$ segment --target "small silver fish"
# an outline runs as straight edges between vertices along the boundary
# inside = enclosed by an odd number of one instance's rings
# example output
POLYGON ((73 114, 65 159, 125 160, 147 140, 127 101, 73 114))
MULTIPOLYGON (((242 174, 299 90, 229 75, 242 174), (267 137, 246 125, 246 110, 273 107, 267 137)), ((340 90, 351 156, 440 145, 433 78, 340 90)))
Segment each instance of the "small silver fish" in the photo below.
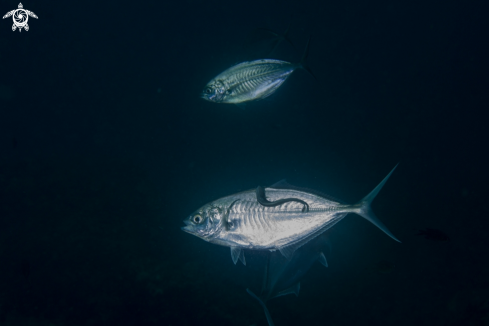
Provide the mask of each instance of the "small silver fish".
POLYGON ((238 104, 250 101, 263 99, 274 93, 297 68, 303 68, 313 75, 309 68, 305 66, 305 60, 307 56, 309 40, 302 59, 299 63, 290 63, 285 61, 270 59, 263 59, 244 62, 236 65, 226 70, 211 80, 205 87, 202 93, 202 98, 212 102, 238 104))
POLYGON ((258 250, 278 250, 290 260, 295 250, 332 227, 349 213, 358 214, 374 224, 393 239, 400 242, 375 215, 371 209, 370 204, 393 172, 395 167, 383 180, 379 185, 360 201, 353 205, 345 204, 317 192, 294 187, 282 181, 264 189, 259 187, 255 190, 251 190, 224 197, 203 206, 183 221, 187 225, 181 229, 211 243, 230 247, 232 259, 235 264, 239 258, 246 265, 243 249, 258 250))

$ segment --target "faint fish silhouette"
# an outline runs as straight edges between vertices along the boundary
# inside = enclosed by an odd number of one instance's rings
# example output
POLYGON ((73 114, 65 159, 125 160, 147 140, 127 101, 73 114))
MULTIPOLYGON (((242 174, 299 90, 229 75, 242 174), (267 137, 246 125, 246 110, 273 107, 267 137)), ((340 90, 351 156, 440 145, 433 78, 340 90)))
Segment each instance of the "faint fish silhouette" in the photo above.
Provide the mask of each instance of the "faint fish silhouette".
POLYGON ((328 267, 327 261, 323 251, 330 247, 329 242, 324 234, 322 234, 300 248, 296 251, 290 260, 284 257, 277 251, 270 253, 265 268, 265 272, 261 294, 257 295, 248 288, 247 291, 252 297, 258 301, 264 310, 269 326, 274 326, 274 324, 266 304, 270 300, 282 296, 290 294, 294 294, 298 296, 300 288, 300 282, 316 261, 319 261, 323 266, 328 267))

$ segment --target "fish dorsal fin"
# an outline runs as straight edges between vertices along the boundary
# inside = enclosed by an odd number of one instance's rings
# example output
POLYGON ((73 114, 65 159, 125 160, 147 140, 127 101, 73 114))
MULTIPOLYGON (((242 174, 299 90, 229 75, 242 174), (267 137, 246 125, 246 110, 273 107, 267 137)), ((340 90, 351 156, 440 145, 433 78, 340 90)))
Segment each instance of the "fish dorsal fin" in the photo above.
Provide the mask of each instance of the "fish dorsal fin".
POLYGON ((324 253, 321 252, 318 259, 321 264, 326 267, 328 267, 328 264, 325 256, 324 253))
POLYGON ((289 184, 286 180, 287 179, 283 179, 279 181, 268 187, 271 187, 269 188, 282 189, 288 189, 293 186, 289 184))
POLYGON ((231 252, 231 256, 234 264, 236 264, 239 258, 239 260, 244 264, 242 265, 246 265, 246 263, 243 250, 240 248, 236 246, 231 246, 233 247, 230 247, 231 252))
POLYGON ((290 184, 285 180, 287 179, 283 179, 279 181, 270 186, 269 187, 269 188, 278 189, 284 189, 293 190, 310 193, 326 199, 332 201, 342 204, 346 204, 346 203, 336 198, 316 190, 309 189, 304 187, 300 187, 294 186, 290 184))

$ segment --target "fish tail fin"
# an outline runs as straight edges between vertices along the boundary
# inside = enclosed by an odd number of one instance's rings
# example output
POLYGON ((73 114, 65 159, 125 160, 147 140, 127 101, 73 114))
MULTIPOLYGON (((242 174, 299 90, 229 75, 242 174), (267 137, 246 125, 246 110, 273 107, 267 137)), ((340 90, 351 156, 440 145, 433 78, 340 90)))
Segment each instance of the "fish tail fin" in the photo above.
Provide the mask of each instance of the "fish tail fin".
POLYGON ((301 59, 298 65, 300 67, 307 71, 316 81, 316 82, 320 82, 307 65, 306 62, 307 56, 308 58, 310 39, 311 41, 311 37, 310 36, 307 42, 306 47, 303 54, 301 59))
POLYGON ((355 206, 357 207, 354 212, 365 218, 379 228, 385 233, 393 239, 401 243, 375 215, 371 208, 371 204, 372 202, 384 185, 396 168, 397 164, 384 179, 365 197, 359 202, 355 206))
POLYGON ((275 38, 274 43, 272 49, 268 54, 268 56, 272 56, 271 55, 276 49, 281 42, 283 40, 284 40, 290 44, 293 48, 295 50, 296 48, 290 39, 288 35, 289 35, 290 28, 292 25, 293 21, 290 21, 289 25, 288 26, 283 35, 280 35, 273 31, 268 29, 262 28, 258 28, 257 30, 265 31, 266 32, 271 35, 275 38))
POLYGON ((283 36, 284 40, 286 40, 295 50, 295 46, 294 45, 288 36, 289 34, 290 28, 292 24, 292 21, 291 21, 288 26, 283 36))
POLYGON ((262 300, 249 289, 247 288, 246 290, 252 297, 258 301, 263 308, 268 322, 269 326, 274 326, 274 324, 270 314, 267 307, 266 306, 265 302, 262 300))

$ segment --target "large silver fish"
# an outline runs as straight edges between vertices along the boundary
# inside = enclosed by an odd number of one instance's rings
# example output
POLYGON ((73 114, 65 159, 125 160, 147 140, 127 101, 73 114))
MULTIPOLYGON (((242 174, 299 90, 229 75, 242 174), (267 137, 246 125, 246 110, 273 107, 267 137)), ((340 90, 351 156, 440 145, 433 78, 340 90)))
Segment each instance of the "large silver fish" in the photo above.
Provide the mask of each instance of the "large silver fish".
POLYGON ((393 172, 395 167, 374 190, 356 204, 352 205, 345 204, 317 192, 294 187, 283 181, 264 189, 259 187, 255 190, 251 190, 224 197, 203 206, 184 220, 185 226, 182 230, 209 242, 230 247, 232 259, 235 264, 239 258, 245 264, 243 249, 258 250, 279 250, 286 258, 291 258, 295 250, 332 227, 349 213, 358 214, 374 224, 393 239, 400 242, 375 215, 371 209, 370 204, 393 172))
POLYGON ((305 60, 307 56, 309 40, 303 56, 299 63, 292 63, 284 61, 271 59, 263 59, 244 62, 236 65, 226 70, 211 80, 205 87, 202 93, 202 98, 212 102, 238 104, 255 100, 263 99, 274 93, 297 68, 303 68, 312 73, 305 65, 305 60))

